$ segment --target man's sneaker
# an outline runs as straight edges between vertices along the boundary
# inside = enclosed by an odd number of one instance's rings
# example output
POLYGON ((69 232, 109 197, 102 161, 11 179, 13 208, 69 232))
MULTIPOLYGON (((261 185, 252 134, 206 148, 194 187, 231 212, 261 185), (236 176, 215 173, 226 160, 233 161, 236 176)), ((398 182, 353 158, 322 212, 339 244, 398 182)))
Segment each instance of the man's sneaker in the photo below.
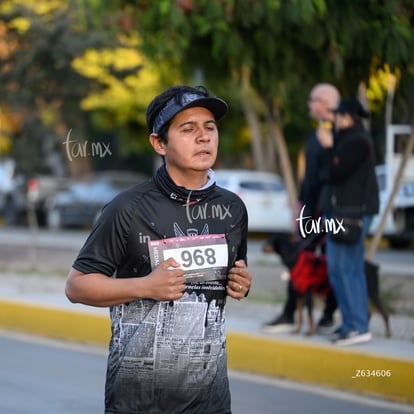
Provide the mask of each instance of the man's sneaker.
POLYGON ((334 326, 334 322, 333 317, 330 317, 323 315, 319 321, 316 328, 316 332, 324 335, 332 333, 334 326))
POLYGON ((334 340, 334 345, 339 346, 347 346, 362 343, 369 342, 372 338, 372 334, 369 332, 363 333, 356 331, 351 331, 349 332, 340 334, 337 339, 334 340))
POLYGON ((280 333, 287 332, 291 331, 294 326, 294 322, 293 317, 286 317, 288 316, 282 314, 271 321, 263 325, 262 328, 263 331, 269 333, 280 333))

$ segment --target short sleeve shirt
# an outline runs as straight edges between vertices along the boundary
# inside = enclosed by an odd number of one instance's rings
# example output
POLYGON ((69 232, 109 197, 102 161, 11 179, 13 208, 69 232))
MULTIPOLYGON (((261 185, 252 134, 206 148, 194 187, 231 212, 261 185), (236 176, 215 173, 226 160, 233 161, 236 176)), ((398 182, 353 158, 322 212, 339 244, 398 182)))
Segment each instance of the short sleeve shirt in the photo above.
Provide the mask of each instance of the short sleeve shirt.
MULTIPOLYGON (((202 280, 189 283, 182 300, 170 302, 142 299, 111 307, 110 312, 112 333, 108 359, 105 398, 105 413, 206 413, 230 413, 230 397, 226 361, 225 321, 226 279, 216 280, 202 280)), ((237 195, 218 187, 199 203, 184 204, 165 196, 151 180, 146 183, 135 186, 121 194, 105 207, 99 219, 80 252, 73 266, 83 273, 101 273, 111 277, 122 278, 147 276, 151 271, 149 241, 195 237, 194 251, 197 247, 197 238, 209 235, 224 235, 227 251, 227 270, 239 259, 246 259, 247 213, 244 205, 237 195)))

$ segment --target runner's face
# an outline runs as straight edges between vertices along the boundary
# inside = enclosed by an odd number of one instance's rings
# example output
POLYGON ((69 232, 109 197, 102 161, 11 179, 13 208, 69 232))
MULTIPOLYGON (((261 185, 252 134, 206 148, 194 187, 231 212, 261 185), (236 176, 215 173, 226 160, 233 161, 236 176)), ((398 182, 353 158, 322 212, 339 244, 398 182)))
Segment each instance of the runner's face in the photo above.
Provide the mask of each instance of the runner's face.
POLYGON ((182 173, 189 172, 204 172, 213 166, 217 156, 218 140, 218 132, 216 122, 213 115, 208 109, 200 107, 194 107, 182 111, 173 118, 168 131, 168 144, 165 145, 165 157, 168 171, 171 175, 174 171, 182 173))

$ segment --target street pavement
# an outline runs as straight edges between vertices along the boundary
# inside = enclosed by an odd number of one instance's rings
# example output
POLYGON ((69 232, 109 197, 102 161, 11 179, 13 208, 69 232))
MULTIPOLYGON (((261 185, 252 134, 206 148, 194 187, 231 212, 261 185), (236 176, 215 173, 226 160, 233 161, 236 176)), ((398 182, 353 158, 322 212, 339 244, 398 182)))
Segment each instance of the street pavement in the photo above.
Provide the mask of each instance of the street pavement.
MULTIPOLYGON (((104 393, 106 362, 106 348, 11 332, 0 331, 0 367, 0 413, 11 414, 33 414, 35 407, 35 413, 50 414, 89 414, 104 413, 104 393)), ((230 370, 229 377, 232 401, 232 411, 236 414, 286 414, 290 413, 323 414, 387 414, 412 413, 412 405, 401 404, 374 397, 363 396, 330 388, 311 385, 281 379, 249 374, 230 370)))

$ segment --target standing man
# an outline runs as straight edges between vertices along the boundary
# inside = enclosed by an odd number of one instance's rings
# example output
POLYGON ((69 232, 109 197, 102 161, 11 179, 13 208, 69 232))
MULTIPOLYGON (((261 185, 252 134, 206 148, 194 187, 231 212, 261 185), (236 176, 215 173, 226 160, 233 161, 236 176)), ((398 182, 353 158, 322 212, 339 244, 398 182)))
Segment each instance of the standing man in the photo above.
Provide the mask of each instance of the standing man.
MULTIPOLYGON (((319 83, 312 88, 308 99, 309 116, 318 123, 318 128, 315 129, 307 141, 305 149, 305 171, 303 180, 300 188, 299 201, 300 207, 299 212, 304 205, 303 217, 307 217, 316 218, 320 216, 320 200, 325 183, 321 169, 324 150, 319 141, 317 135, 320 128, 332 128, 335 117, 333 110, 338 106, 340 99, 340 93, 334 85, 327 83, 319 83)), ((263 326, 263 330, 270 333, 276 333, 285 331, 293 328, 294 324, 294 313, 296 309, 297 296, 291 281, 288 283, 287 298, 282 313, 273 320, 267 323, 263 326)), ((332 291, 326 297, 325 309, 322 316, 317 325, 317 331, 321 333, 326 333, 331 331, 334 326, 334 322, 333 315, 337 307, 335 297, 332 291)), ((306 240, 301 242, 308 249, 315 249, 317 243, 311 242, 307 245, 306 240)))
MULTIPOLYGON (((332 130, 335 119, 335 114, 331 111, 338 106, 340 99, 340 94, 338 90, 334 85, 327 83, 321 83, 314 86, 311 91, 309 96, 308 103, 310 117, 314 120, 318 122, 318 126, 308 140, 306 145, 305 154, 305 173, 300 192, 299 198, 300 204, 304 206, 304 212, 303 216, 309 216, 313 218, 317 218, 321 216, 321 200, 324 196, 325 191, 327 184, 325 180, 326 175, 322 170, 322 159, 324 152, 324 148, 319 141, 318 136, 321 129, 325 129, 332 130)), ((320 333, 328 333, 334 329, 334 313, 337 307, 336 299, 333 290, 330 290, 326 297, 324 310, 322 316, 317 324, 317 331, 320 333)), ((306 248, 313 249, 317 247, 317 243, 312 243, 306 248)), ((325 247, 323 242, 321 250, 325 251, 325 247)))
POLYGON ((246 264, 247 248, 247 214, 244 204, 235 194, 216 186, 212 167, 216 161, 219 137, 217 123, 227 112, 229 106, 222 100, 213 96, 203 87, 174 86, 155 97, 147 108, 147 124, 150 134, 149 139, 154 151, 162 157, 164 162, 151 179, 122 193, 106 206, 70 270, 66 284, 66 294, 71 301, 94 306, 109 306, 112 332, 107 369, 105 397, 105 413, 231 413, 224 324, 226 296, 243 299, 250 289, 251 277, 246 264))
POLYGON ((332 129, 335 118, 333 111, 338 106, 340 99, 340 95, 336 87, 327 83, 321 83, 314 86, 310 92, 308 100, 309 116, 319 124, 307 141, 305 149, 305 171, 300 190, 299 199, 300 202, 305 208, 303 216, 319 217, 320 213, 320 199, 323 188, 325 184, 321 171, 323 148, 318 139, 318 131, 322 128, 332 129))

